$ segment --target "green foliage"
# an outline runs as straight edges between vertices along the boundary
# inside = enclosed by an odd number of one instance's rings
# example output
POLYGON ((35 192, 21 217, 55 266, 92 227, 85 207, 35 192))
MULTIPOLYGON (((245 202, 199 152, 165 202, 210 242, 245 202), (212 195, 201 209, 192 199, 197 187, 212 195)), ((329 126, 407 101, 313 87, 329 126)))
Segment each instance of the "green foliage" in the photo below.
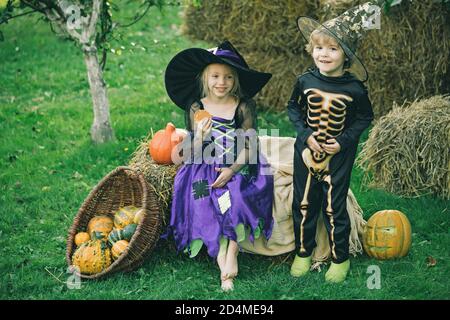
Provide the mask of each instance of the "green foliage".
MULTIPOLYGON (((403 199, 379 190, 368 189, 362 186, 362 172, 356 168, 352 175, 351 187, 367 218, 377 210, 393 208, 405 212, 412 223, 413 239, 411 251, 406 258, 392 261, 377 261, 364 256, 353 258, 349 278, 341 285, 332 285, 324 282, 324 272, 315 272, 304 279, 293 279, 288 272, 294 256, 267 257, 241 253, 239 257, 239 275, 235 283, 235 291, 226 295, 221 292, 219 271, 215 261, 207 256, 203 247, 195 259, 177 252, 172 242, 160 241, 144 265, 133 273, 120 273, 101 281, 82 281, 80 289, 72 289, 66 285, 70 277, 65 260, 66 239, 75 214, 91 190, 105 175, 119 165, 127 164, 133 152, 150 131, 156 132, 170 121, 180 128, 184 125, 183 114, 168 98, 164 88, 163 76, 166 65, 177 52, 188 47, 213 47, 213 43, 193 42, 179 35, 179 8, 174 5, 163 8, 163 15, 155 11, 140 23, 132 26, 122 39, 124 45, 135 43, 134 55, 110 55, 105 76, 110 98, 112 121, 116 131, 117 141, 98 146, 92 145, 88 133, 92 120, 91 99, 81 52, 56 38, 45 23, 30 15, 4 25, 5 41, 1 43, 0 60, 9 67, 2 70, 0 78, 0 210, 0 299, 283 299, 447 299, 450 291, 449 271, 449 211, 448 202, 430 197, 403 199), (381 289, 367 289, 368 269, 372 264, 381 268, 381 289), (438 261, 433 267, 428 262, 428 256, 438 261)), ((265 112, 258 115, 259 128, 280 129, 280 135, 294 136, 294 131, 285 113, 265 112)), ((124 9, 116 14, 122 19, 135 13, 130 9, 124 9)))

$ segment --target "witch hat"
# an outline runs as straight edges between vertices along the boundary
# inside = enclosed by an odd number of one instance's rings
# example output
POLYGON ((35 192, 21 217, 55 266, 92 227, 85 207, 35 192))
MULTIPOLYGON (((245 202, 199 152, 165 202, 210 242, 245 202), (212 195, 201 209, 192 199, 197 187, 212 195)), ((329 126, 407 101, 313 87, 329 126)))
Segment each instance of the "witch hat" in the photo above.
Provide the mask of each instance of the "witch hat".
POLYGON ((321 23, 307 16, 300 16, 297 20, 297 26, 306 40, 309 41, 312 33, 316 30, 323 31, 336 39, 346 55, 352 63, 350 70, 357 78, 364 82, 368 80, 368 73, 361 59, 356 54, 357 49, 361 39, 364 37, 368 30, 377 29, 376 23, 381 12, 381 7, 385 4, 386 0, 374 0, 354 7, 348 10, 336 18, 327 21, 321 24, 321 23))
POLYGON ((225 41, 217 47, 212 49, 190 48, 182 51, 175 55, 169 63, 166 69, 165 76, 165 82, 166 90, 169 96, 174 103, 181 108, 186 110, 193 102, 201 98, 199 82, 199 76, 206 66, 213 63, 225 64, 234 68, 238 73, 241 90, 245 98, 252 98, 265 86, 272 76, 270 73, 264 73, 251 69, 243 57, 229 41, 225 41))

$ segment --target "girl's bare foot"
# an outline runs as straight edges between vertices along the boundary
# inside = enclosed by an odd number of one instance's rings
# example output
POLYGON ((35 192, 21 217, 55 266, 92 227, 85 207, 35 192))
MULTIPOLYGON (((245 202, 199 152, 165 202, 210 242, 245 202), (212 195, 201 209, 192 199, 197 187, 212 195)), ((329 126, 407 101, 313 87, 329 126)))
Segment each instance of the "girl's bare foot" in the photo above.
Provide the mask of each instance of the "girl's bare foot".
POLYGON ((238 263, 237 258, 239 250, 238 246, 236 242, 230 240, 229 243, 227 252, 226 257, 226 261, 224 269, 224 274, 226 278, 231 279, 235 278, 237 276, 238 272, 238 263))
POLYGON ((228 292, 234 290, 233 278, 227 278, 222 272, 221 277, 221 288, 224 292, 228 292))

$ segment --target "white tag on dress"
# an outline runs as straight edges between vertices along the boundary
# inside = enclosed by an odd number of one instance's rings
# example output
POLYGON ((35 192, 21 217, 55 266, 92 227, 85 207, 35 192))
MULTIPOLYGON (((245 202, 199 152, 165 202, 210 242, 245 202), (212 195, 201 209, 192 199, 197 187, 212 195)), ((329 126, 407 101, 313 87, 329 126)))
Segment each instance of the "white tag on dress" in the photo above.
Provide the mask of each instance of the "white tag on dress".
POLYGON ((230 193, 231 192, 227 191, 225 193, 218 198, 219 207, 222 214, 224 214, 231 206, 230 193))

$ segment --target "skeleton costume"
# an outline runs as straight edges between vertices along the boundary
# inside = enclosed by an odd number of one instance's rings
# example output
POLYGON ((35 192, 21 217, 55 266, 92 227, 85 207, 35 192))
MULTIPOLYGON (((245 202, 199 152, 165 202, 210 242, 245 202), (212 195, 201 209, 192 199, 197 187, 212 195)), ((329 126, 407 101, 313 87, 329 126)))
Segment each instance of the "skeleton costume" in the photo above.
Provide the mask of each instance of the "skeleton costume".
POLYGON ((374 12, 384 1, 376 0, 353 8, 336 18, 322 24, 308 17, 300 17, 297 21, 298 27, 308 42, 312 32, 318 30, 332 37, 337 41, 352 64, 350 70, 338 77, 330 77, 321 74, 318 68, 313 68, 297 78, 293 91, 287 106, 289 118, 294 125, 297 132, 297 138, 294 149, 294 187, 293 216, 296 245, 296 254, 300 257, 310 257, 316 245, 315 237, 318 214, 323 214, 325 224, 329 237, 332 261, 337 265, 349 259, 349 248, 350 221, 346 207, 346 199, 349 187, 352 168, 355 158, 360 135, 370 124, 373 119, 372 106, 363 82, 369 78, 363 63, 355 54, 358 43, 367 29, 369 17, 373 16, 374 12), (306 141, 313 132, 318 133, 316 140, 321 144, 334 137, 341 147, 341 151, 331 156, 325 152, 320 153, 314 152, 307 146, 306 141))
POLYGON ((296 252, 301 257, 310 256, 316 244, 315 239, 316 226, 318 215, 322 211, 324 215, 324 221, 329 235, 332 258, 335 263, 339 263, 348 259, 350 223, 346 207, 346 199, 349 187, 351 171, 355 158, 359 136, 370 124, 373 118, 372 108, 365 88, 359 80, 349 73, 339 77, 328 77, 321 74, 318 69, 313 69, 298 77, 288 105, 288 115, 295 127, 298 135, 295 145, 294 158, 294 191, 293 210, 294 228, 296 243, 296 252), (334 138, 341 146, 341 151, 332 156, 325 153, 314 153, 306 146, 306 140, 314 132, 320 132, 316 139, 320 143, 324 143, 328 139, 334 138))

